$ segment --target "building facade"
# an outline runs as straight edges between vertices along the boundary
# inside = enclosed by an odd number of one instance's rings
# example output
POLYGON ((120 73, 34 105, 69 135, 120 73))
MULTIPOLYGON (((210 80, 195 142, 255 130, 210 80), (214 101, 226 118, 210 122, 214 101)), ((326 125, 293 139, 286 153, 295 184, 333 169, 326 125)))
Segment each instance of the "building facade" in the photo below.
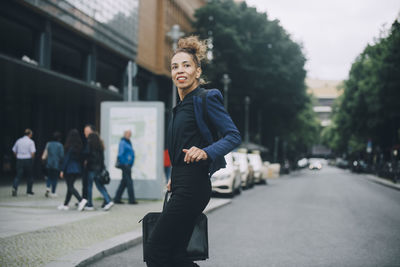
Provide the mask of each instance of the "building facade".
MULTIPOLYGON (((313 107, 314 113, 315 111, 321 123, 321 127, 326 127, 331 124, 332 108, 335 100, 342 92, 340 89, 343 81, 331 80, 326 80, 314 79, 306 78, 306 84, 308 89, 308 93, 312 94, 314 96, 313 107)), ((331 151, 323 145, 318 144, 313 146, 312 151, 312 155, 325 156, 330 155, 331 151)))
POLYGON ((166 106, 166 112, 170 111, 172 100, 172 82, 170 76, 170 59, 172 55, 172 41, 168 34, 173 25, 179 25, 181 30, 184 35, 188 35, 193 32, 192 23, 194 20, 194 11, 206 4, 207 0, 140 0, 139 29, 139 37, 137 63, 139 67, 137 79, 137 85, 139 89, 139 100, 157 100, 165 102, 166 106))
MULTIPOLYGON (((0 131, 0 174, 8 174, 13 168, 12 144, 22 135, 25 128, 31 128, 34 133, 34 139, 36 143, 38 159, 53 131, 60 131, 65 136, 70 129, 76 128, 81 131, 85 124, 90 123, 98 127, 100 122, 100 102, 105 101, 121 101, 127 97, 127 63, 136 61, 138 40, 139 0, 14 0, 0 1, 0 30, 2 38, 0 45, 0 111, 2 131, 0 131)), ((36 168, 40 168, 39 160, 36 160, 36 168)))

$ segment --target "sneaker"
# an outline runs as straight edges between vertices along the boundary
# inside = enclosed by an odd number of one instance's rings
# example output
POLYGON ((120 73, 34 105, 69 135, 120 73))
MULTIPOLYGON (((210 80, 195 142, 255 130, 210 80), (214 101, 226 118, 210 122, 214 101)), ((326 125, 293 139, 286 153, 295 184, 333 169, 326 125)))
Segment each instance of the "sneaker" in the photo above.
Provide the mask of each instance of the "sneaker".
POLYGON ((106 211, 110 209, 114 204, 114 202, 110 201, 109 203, 105 205, 103 209, 106 211))
POLYGON ((124 204, 126 203, 120 200, 114 200, 114 204, 124 204))
POLYGON ((69 206, 63 205, 63 204, 59 206, 58 205, 58 210, 69 210, 69 206))
POLYGON ((83 208, 85 209, 83 210, 90 211, 94 211, 94 207, 92 206, 87 206, 83 208))
POLYGON ((87 200, 83 198, 79 203, 78 208, 79 211, 83 211, 87 202, 87 200))
POLYGON ((132 202, 129 202, 129 204, 134 205, 139 204, 136 200, 132 202))
POLYGON ((50 189, 46 189, 45 196, 47 199, 49 197, 50 189))
POLYGON ((34 194, 34 192, 27 192, 28 197, 29 196, 33 196, 34 194))
POLYGON ((52 198, 56 198, 58 195, 55 193, 50 193, 50 197, 52 198))
POLYGON ((12 191, 12 196, 15 197, 17 196, 17 190, 13 188, 12 191))

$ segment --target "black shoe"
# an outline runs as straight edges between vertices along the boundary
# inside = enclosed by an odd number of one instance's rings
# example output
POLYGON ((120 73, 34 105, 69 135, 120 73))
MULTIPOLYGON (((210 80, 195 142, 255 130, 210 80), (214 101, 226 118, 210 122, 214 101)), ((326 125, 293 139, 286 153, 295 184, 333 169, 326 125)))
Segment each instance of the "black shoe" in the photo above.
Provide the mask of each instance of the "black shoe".
POLYGON ((116 201, 117 200, 112 201, 115 203, 113 204, 124 204, 126 203, 120 200, 116 201))
POLYGON ((32 192, 27 192, 28 197, 29 196, 33 196, 34 194, 34 192, 30 191, 32 192))
POLYGON ((17 196, 17 190, 13 188, 12 191, 12 196, 15 197, 17 196))
POLYGON ((128 203, 132 205, 139 204, 136 200, 132 202, 130 202, 128 203))

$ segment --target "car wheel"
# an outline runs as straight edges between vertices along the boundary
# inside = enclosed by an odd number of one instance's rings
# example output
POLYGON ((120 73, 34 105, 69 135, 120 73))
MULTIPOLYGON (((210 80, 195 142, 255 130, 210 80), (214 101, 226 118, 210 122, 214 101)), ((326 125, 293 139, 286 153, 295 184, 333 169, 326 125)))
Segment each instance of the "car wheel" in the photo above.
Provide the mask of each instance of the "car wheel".
POLYGON ((242 192, 242 187, 240 183, 239 186, 236 190, 237 195, 240 195, 242 192))

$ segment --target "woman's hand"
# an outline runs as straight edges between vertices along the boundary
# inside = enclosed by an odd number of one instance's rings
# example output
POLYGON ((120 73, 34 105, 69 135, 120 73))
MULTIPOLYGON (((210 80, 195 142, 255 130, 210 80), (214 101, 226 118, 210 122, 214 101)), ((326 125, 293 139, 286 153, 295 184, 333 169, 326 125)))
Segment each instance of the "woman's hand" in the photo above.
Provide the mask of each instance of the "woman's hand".
POLYGON ((184 162, 189 163, 191 163, 195 161, 197 162, 201 160, 206 160, 208 157, 207 153, 203 150, 194 146, 189 149, 183 149, 182 151, 186 154, 184 158, 184 162))
POLYGON ((63 179, 64 178, 64 174, 61 170, 60 174, 60 178, 63 179))
POLYGON ((171 179, 169 179, 167 185, 166 185, 168 193, 169 192, 171 192, 171 179))

